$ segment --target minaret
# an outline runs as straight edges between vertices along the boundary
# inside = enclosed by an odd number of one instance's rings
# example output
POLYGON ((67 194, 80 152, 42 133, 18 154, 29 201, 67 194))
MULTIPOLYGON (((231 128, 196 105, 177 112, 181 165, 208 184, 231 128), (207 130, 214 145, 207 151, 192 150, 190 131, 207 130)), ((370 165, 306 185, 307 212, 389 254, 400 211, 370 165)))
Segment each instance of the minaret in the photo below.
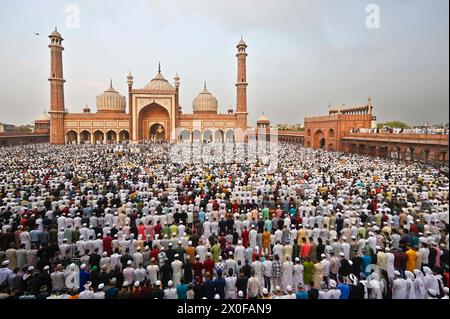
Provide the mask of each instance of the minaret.
POLYGON ((175 102, 175 106, 177 114, 180 114, 181 112, 181 110, 179 102, 179 94, 180 82, 180 78, 178 74, 177 72, 174 78, 174 83, 176 91, 175 102))
POLYGON ((238 127, 244 130, 248 129, 247 128, 247 86, 248 86, 246 74, 246 61, 247 55, 246 51, 247 45, 242 38, 237 46, 238 52, 236 56, 238 61, 237 84, 236 82, 237 92, 237 103, 236 114, 238 122, 238 127))
POLYGON ((65 110, 64 97, 64 85, 65 81, 63 78, 63 73, 62 52, 64 49, 62 45, 63 39, 55 27, 55 31, 52 32, 49 37, 51 40, 49 47, 51 51, 51 72, 49 80, 50 84, 50 111, 49 113, 51 118, 50 133, 50 143, 62 145, 65 144, 64 123, 65 110))
POLYGON ((134 81, 133 83, 134 78, 131 73, 131 69, 127 77, 128 91, 129 96, 128 97, 128 101, 129 109, 128 111, 131 115, 132 109, 132 88, 134 81))

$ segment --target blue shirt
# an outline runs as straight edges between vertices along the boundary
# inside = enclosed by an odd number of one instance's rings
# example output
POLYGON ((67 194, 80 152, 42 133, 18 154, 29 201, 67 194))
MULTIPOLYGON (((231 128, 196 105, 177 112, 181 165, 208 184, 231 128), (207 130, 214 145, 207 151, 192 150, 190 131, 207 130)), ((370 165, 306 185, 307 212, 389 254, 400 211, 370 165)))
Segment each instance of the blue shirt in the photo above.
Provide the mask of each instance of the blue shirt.
POLYGON ((203 223, 205 222, 205 213, 204 211, 200 211, 198 216, 200 221, 203 223))
POLYGON ((307 291, 300 291, 296 292, 296 299, 309 299, 309 296, 307 291))
POLYGON ((341 295, 340 299, 349 299, 350 291, 350 287, 348 285, 342 284, 340 284, 336 287, 341 291, 341 295))
POLYGON ((361 264, 362 270, 363 274, 364 272, 367 277, 371 272, 370 267, 369 269, 367 268, 371 263, 372 259, 371 256, 366 255, 362 257, 362 266, 361 264))
POLYGON ((225 279, 221 277, 215 279, 214 282, 215 293, 220 295, 221 299, 224 299, 225 297, 225 279))
POLYGON ((272 232, 272 221, 270 220, 266 220, 265 223, 265 229, 266 227, 268 231, 271 232, 272 232))
POLYGON ((79 281, 80 287, 79 291, 81 292, 85 290, 84 284, 85 285, 88 281, 89 277, 89 273, 83 270, 80 270, 79 277, 80 275, 80 279, 79 281))
POLYGON ((186 293, 188 289, 188 285, 186 284, 180 284, 176 286, 177 293, 178 297, 178 299, 187 299, 186 293))

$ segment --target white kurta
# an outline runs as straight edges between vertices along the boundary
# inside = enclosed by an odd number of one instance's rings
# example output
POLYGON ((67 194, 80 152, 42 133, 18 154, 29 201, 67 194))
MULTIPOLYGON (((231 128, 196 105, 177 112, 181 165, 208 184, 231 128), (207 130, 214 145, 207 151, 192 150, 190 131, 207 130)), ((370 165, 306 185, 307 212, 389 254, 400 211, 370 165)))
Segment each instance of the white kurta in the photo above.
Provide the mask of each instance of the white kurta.
POLYGON ((293 276, 294 266, 292 262, 291 261, 287 261, 282 264, 282 284, 284 292, 287 293, 287 286, 290 285, 292 286, 293 284, 293 276))
POLYGON ((402 278, 398 278, 393 281, 392 292, 392 299, 406 299, 407 285, 406 280, 402 278))
POLYGON ((234 276, 230 277, 226 277, 225 280, 225 298, 228 299, 236 299, 236 284, 237 278, 234 276))
POLYGON ((303 265, 299 264, 295 264, 293 270, 293 287, 294 291, 297 291, 298 289, 298 285, 301 284, 303 285, 304 283, 303 273, 304 269, 303 265))
POLYGON ((158 279, 158 275, 159 267, 156 265, 149 265, 147 268, 148 277, 152 285, 156 284, 156 282, 158 279))
POLYGON ((176 260, 171 263, 173 274, 172 279, 175 286, 179 285, 181 281, 182 276, 182 272, 183 268, 182 269, 183 263, 179 260, 176 260))
POLYGON ((395 277, 394 273, 395 269, 394 265, 395 257, 393 253, 386 253, 387 256, 386 261, 386 268, 388 275, 389 279, 393 279, 395 277))

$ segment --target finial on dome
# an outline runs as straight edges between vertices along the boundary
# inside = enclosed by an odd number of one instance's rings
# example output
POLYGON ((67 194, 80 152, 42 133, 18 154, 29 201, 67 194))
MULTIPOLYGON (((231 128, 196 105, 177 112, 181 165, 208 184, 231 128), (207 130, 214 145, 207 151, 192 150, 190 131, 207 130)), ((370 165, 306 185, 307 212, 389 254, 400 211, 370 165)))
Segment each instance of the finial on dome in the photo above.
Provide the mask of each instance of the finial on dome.
POLYGON ((57 25, 55 25, 55 32, 59 32, 57 30, 57 25))
POLYGON ((207 90, 207 83, 205 80, 204 85, 204 90, 207 90))
POLYGON ((158 68, 158 73, 161 73, 161 64, 159 61, 158 68))
POLYGON ((113 89, 112 79, 110 79, 110 89, 113 89))

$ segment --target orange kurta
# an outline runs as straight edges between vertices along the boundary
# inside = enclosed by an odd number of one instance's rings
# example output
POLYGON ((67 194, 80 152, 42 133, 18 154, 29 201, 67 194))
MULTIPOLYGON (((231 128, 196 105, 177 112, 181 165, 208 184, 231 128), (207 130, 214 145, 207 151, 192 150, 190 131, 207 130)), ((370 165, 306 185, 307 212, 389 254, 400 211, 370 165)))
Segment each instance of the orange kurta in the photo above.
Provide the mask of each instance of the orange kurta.
POLYGON ((411 248, 406 251, 407 260, 406 267, 408 271, 413 272, 415 268, 416 260, 416 252, 412 249, 411 248))

